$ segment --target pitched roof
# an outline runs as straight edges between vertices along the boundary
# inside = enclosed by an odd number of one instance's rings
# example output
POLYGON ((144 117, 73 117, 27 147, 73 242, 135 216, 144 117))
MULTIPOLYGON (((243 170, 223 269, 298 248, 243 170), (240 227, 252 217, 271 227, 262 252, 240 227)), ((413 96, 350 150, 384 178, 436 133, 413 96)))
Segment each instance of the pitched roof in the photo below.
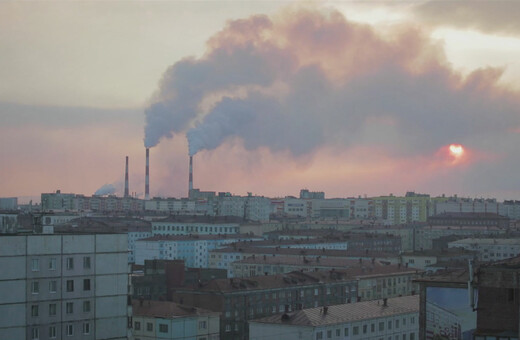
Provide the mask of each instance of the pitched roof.
POLYGON ((387 299, 387 306, 384 306, 382 300, 375 300, 350 304, 333 305, 326 307, 326 313, 324 307, 311 308, 283 314, 275 315, 253 320, 249 322, 294 325, 315 327, 319 326, 339 324, 356 321, 387 317, 397 315, 419 312, 419 295, 410 296, 391 298, 387 299))

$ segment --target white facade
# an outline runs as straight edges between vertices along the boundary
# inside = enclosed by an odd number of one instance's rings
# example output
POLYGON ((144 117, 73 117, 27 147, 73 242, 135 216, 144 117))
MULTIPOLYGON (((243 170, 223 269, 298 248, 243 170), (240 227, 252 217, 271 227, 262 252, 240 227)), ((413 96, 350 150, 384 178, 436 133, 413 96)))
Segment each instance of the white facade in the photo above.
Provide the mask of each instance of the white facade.
POLYGON ((127 306, 128 286, 127 242, 125 234, 105 234, 103 235, 47 235, 5 236, 0 239, 0 312, 3 316, 0 321, 0 339, 98 339, 127 339, 127 320, 132 310, 127 306))
POLYGON ((209 223, 187 222, 159 221, 152 221, 152 235, 207 235, 238 234, 240 230, 238 223, 209 223))
POLYGON ((235 242, 239 241, 259 240, 252 238, 229 237, 223 238, 210 239, 204 238, 194 238, 176 239, 160 238, 158 239, 152 238, 136 241, 135 252, 135 263, 143 265, 145 260, 161 259, 170 260, 177 259, 184 260, 187 267, 203 268, 208 268, 209 258, 209 251, 226 245, 235 242))
POLYGON ((144 239, 152 236, 152 232, 150 231, 136 230, 138 231, 130 231, 127 233, 128 237, 128 263, 135 263, 135 244, 137 240, 144 239))

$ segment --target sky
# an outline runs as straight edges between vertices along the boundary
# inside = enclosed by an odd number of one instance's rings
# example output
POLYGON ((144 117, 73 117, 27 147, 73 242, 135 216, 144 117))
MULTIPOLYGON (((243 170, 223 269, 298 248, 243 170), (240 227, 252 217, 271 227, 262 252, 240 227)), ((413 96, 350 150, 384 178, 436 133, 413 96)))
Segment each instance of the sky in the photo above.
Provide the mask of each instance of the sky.
POLYGON ((144 190, 145 146, 150 147, 150 188, 152 196, 187 197, 189 154, 194 155, 194 186, 203 190, 281 197, 298 194, 301 188, 325 192, 327 197, 371 196, 414 192, 505 199, 520 199, 520 151, 520 11, 520 2, 504 1, 218 1, 121 1, 0 1, 0 197, 18 196, 23 201, 54 190, 90 195, 97 191, 123 193, 125 155, 130 159, 130 192, 142 198, 144 190))

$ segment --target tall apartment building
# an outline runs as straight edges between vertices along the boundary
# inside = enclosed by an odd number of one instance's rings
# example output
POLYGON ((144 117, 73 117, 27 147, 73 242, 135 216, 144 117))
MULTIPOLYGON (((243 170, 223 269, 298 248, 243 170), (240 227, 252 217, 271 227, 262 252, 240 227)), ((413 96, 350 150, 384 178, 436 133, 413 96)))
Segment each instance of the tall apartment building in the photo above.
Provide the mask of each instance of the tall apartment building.
POLYGON ((28 339, 32 340, 63 339, 127 339, 128 331, 127 325, 131 314, 131 306, 128 306, 128 293, 129 289, 126 234, 81 235, 59 234, 33 235, 12 235, 0 237, 0 316, 0 339, 28 339))
POLYGON ((375 208, 374 209, 376 218, 382 220, 384 224, 389 225, 403 224, 415 222, 425 222, 429 214, 430 206, 430 196, 426 194, 417 194, 413 192, 407 192, 404 197, 394 196, 391 194, 388 196, 374 197, 373 199, 375 208))

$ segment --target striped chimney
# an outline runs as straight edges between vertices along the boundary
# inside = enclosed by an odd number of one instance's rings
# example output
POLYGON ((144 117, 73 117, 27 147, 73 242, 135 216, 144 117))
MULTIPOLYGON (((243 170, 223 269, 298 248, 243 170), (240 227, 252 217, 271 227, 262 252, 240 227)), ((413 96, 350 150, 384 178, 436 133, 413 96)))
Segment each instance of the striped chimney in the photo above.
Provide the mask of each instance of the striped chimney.
POLYGON ((149 148, 146 148, 146 159, 145 178, 145 199, 148 200, 149 198, 149 148))
POLYGON ((189 194, 193 189, 193 156, 190 155, 189 166, 189 194))
POLYGON ((124 193, 124 197, 129 197, 129 176, 128 172, 129 166, 129 158, 130 157, 126 156, 126 160, 125 175, 125 184, 124 193))

